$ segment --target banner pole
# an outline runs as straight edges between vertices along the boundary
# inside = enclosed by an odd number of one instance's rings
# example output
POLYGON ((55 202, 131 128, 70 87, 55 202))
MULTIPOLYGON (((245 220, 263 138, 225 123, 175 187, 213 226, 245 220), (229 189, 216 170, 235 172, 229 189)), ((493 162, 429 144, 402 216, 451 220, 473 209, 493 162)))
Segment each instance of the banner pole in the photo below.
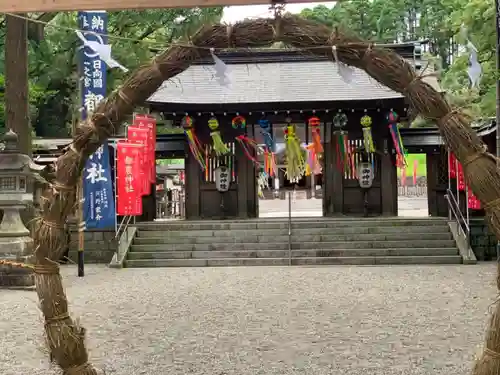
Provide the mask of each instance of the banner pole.
POLYGON ((78 261, 77 259, 78 266, 78 277, 84 277, 84 267, 85 269, 84 260, 85 237, 84 235, 85 227, 84 208, 83 181, 84 180, 80 179, 78 193, 79 205, 78 212, 79 210, 78 217, 79 224, 78 229, 78 261))

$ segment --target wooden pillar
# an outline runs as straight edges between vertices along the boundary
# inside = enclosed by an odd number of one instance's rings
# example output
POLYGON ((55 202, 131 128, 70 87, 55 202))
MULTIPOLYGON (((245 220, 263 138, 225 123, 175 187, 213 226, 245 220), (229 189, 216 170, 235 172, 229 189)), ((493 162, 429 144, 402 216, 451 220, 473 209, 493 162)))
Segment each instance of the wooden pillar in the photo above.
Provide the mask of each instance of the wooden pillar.
POLYGON ((5 97, 6 119, 7 126, 18 134, 20 152, 31 156, 32 145, 31 134, 31 129, 29 121, 28 82, 28 56, 27 33, 27 20, 18 17, 6 15, 5 58, 5 97))
POLYGON ((185 165, 185 211, 186 219, 191 220, 200 218, 200 182, 201 184, 200 168, 198 164, 194 159, 191 153, 188 150, 185 165))
POLYGON ((236 168, 237 178, 237 190, 238 218, 248 218, 248 195, 250 186, 249 185, 253 182, 255 185, 255 180, 252 181, 248 174, 248 160, 238 143, 235 148, 235 156, 234 156, 236 168))
POLYGON ((436 187, 437 189, 437 184, 438 170, 437 172, 438 164, 438 159, 439 155, 429 152, 426 156, 427 182, 428 208, 428 214, 431 216, 438 216, 438 203, 437 194, 436 187))
POLYGON ((325 150, 324 155, 323 178, 323 216, 329 216, 338 215, 343 213, 344 200, 343 187, 343 174, 336 166, 337 164, 336 141, 335 137, 331 137, 330 142, 326 143, 324 147, 325 150))
MULTIPOLYGON (((394 161, 394 156, 385 148, 384 153, 381 157, 381 184, 382 206, 382 216, 397 216, 398 212, 397 195, 398 194, 397 187, 397 173, 394 161)), ((388 141, 384 140, 385 144, 388 141)))

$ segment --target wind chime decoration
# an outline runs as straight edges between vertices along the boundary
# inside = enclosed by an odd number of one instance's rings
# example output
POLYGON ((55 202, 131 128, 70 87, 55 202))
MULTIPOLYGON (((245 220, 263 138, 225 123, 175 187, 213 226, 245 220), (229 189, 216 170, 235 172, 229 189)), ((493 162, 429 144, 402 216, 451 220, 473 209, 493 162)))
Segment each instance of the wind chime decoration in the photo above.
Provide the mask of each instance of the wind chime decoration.
POLYGON ((202 170, 206 169, 205 161, 203 155, 203 147, 201 143, 197 137, 195 133, 194 125, 194 121, 192 117, 186 115, 181 121, 182 126, 187 139, 190 151, 194 158, 200 166, 202 170))
POLYGON ((401 168, 405 168, 407 165, 402 139, 400 134, 398 125, 399 117, 395 111, 391 110, 387 115, 386 118, 388 122, 388 127, 390 131, 396 153, 396 167, 401 168))
POLYGON ((296 133, 294 125, 289 125, 284 128, 284 133, 286 146, 285 150, 286 164, 285 174, 290 182, 298 182, 305 172, 306 166, 304 158, 299 139, 296 133))
POLYGON ((372 123, 372 119, 369 115, 365 115, 361 118, 360 122, 362 126, 363 130, 363 142, 365 150, 368 154, 371 154, 375 152, 375 148, 373 140, 371 128, 372 123))
POLYGON ((261 133, 264 139, 264 173, 269 177, 274 177, 276 169, 276 164, 274 152, 275 150, 275 145, 274 140, 271 134, 271 126, 270 122, 266 119, 261 119, 258 123, 261 130, 261 133))
POLYGON ((217 156, 225 155, 226 154, 230 151, 226 144, 223 141, 219 130, 219 123, 217 119, 213 117, 208 121, 208 125, 210 129, 211 130, 210 135, 212 139, 212 146, 217 156))
POLYGON ((339 170, 349 173, 350 169, 350 157, 349 142, 348 133, 344 130, 347 125, 348 121, 348 116, 344 113, 339 111, 334 117, 332 122, 333 128, 333 133, 335 138, 337 166, 339 170))

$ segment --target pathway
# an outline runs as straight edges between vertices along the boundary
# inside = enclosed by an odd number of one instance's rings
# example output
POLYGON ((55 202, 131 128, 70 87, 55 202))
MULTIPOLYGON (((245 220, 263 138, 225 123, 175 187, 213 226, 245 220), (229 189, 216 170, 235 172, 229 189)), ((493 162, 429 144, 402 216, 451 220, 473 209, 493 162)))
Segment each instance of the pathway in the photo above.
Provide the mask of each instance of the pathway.
MULTIPOLYGON (((88 265, 86 278, 77 278, 74 265, 63 269, 72 313, 87 329, 91 360, 109 375, 187 375, 256 375, 260 374, 355 375, 469 375, 477 345, 482 344, 489 306, 495 298, 494 280, 495 264, 484 264, 476 266, 322 267, 130 269, 114 270, 88 265)), ((0 375, 51 375, 60 373, 50 369, 43 351, 42 324, 35 292, 0 290, 0 375)))

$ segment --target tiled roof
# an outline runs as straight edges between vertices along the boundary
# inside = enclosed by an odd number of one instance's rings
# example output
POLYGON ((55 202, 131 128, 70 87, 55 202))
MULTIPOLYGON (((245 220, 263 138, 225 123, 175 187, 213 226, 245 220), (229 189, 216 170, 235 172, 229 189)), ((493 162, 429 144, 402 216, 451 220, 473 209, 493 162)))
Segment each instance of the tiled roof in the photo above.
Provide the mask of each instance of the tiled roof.
MULTIPOLYGON (((181 104, 232 104, 278 102, 322 102, 352 100, 368 100, 402 98, 401 94, 395 92, 380 84, 362 70, 354 69, 353 82, 347 83, 339 76, 336 64, 329 60, 283 59, 279 62, 275 59, 270 61, 251 62, 247 63, 226 61, 229 70, 228 75, 230 83, 227 87, 221 86, 215 76, 215 71, 213 65, 192 65, 188 69, 167 81, 149 98, 147 102, 181 104)), ((427 77, 423 79, 438 90, 439 86, 435 77, 427 77)), ((420 74, 428 74, 431 68, 427 67, 426 71, 420 74)), ((408 59, 412 64, 414 59, 408 59)))

